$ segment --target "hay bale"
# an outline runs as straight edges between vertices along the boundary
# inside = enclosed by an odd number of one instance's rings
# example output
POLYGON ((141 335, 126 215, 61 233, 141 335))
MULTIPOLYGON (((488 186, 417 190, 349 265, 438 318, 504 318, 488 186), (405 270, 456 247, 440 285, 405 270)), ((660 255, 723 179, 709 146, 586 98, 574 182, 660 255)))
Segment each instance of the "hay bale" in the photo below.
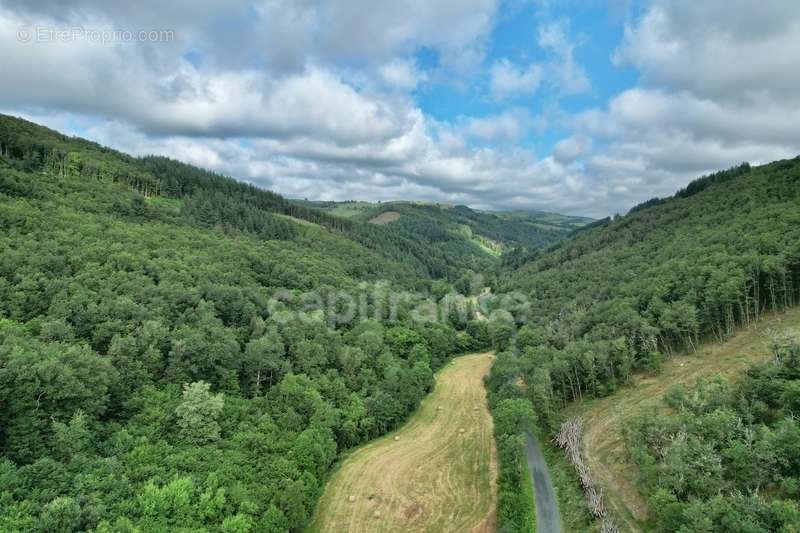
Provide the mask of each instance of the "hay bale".
POLYGON ((376 518, 380 518, 381 514, 380 511, 376 510, 375 512, 374 510, 373 517, 376 518))
POLYGON ((465 434, 465 429, 463 428, 459 428, 459 433, 463 434, 464 432, 465 434))
POLYGON ((348 499, 349 503, 350 501, 351 503, 356 501, 356 497, 354 495, 350 495, 348 499))
POLYGON ((400 437, 399 436, 395 436, 394 439, 394 441, 399 441, 400 439, 400 437))

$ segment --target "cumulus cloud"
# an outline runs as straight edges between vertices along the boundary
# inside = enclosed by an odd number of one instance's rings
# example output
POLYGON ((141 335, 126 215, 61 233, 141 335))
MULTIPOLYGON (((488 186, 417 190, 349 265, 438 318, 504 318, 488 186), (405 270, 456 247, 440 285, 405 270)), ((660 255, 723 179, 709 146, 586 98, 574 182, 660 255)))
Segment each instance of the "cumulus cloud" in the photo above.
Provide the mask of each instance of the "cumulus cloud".
POLYGON ((690 91, 698 96, 726 100, 759 97, 798 99, 797 87, 800 82, 800 45, 800 3, 790 0, 778 0, 767 6, 745 0, 694 2, 686 0, 656 2, 642 17, 626 25, 624 41, 613 57, 618 64, 635 66, 643 72, 645 83, 690 91))
POLYGON ((390 59, 400 52, 406 52, 420 46, 433 48, 440 52, 444 62, 459 67, 464 67, 462 56, 469 56, 481 50, 491 29, 499 4, 496 0, 444 0, 433 2, 426 0, 402 0, 382 4, 378 7, 370 0, 340 0, 335 2, 319 2, 319 10, 322 23, 319 39, 322 49, 327 57, 350 57, 383 60, 390 59))
POLYGON ((530 127, 532 120, 526 109, 512 109, 500 114, 483 117, 473 117, 466 120, 465 129, 469 135, 482 141, 493 142, 497 141, 514 142, 519 140, 525 134, 526 130, 530 127))
POLYGON ((77 0, 66 5, 60 0, 6 0, 4 4, 7 10, 33 21, 52 20, 70 26, 78 24, 88 27, 99 19, 115 27, 129 29, 172 28, 182 42, 198 46, 207 55, 225 65, 251 62, 254 57, 272 67, 291 70, 301 69, 309 58, 317 62, 370 61, 381 63, 420 47, 428 47, 440 53, 444 62, 461 68, 465 57, 480 59, 499 7, 499 0, 401 0, 377 6, 369 0, 234 0, 223 2, 211 0, 177 0, 166 3, 155 0, 142 0, 138 2, 109 2, 102 0, 77 0))
POLYGON ((588 76, 583 68, 576 60, 574 56, 575 45, 570 41, 567 35, 567 24, 563 20, 546 24, 539 28, 538 40, 539 46, 556 56, 547 66, 547 75, 550 82, 562 92, 566 94, 578 94, 588 91, 591 87, 588 76))
POLYGON ((517 65, 506 59, 501 59, 493 64, 490 71, 490 90, 493 96, 500 100, 521 96, 529 96, 536 92, 542 80, 543 68, 535 63, 527 65, 517 65))
POLYGON ((74 132, 134 154, 162 153, 298 197, 329 199, 374 199, 421 198, 488 208, 531 208, 603 216, 657 195, 668 195, 698 175, 744 161, 763 162, 800 153, 800 70, 800 8, 796 2, 779 1, 769 10, 742 0, 701 2, 654 0, 629 20, 613 61, 641 73, 638 83, 582 112, 556 111, 546 124, 563 137, 549 153, 535 154, 529 147, 545 123, 530 111, 534 98, 591 92, 592 85, 575 55, 577 44, 567 20, 543 23, 533 37, 543 56, 536 61, 485 58, 498 8, 497 0, 404 0, 376 8, 364 0, 235 0, 224 5, 209 0, 179 1, 159 9, 154 0, 131 4, 93 0, 75 0, 67 10, 54 0, 6 0, 0 7, 0 108, 68 132, 74 132), (88 28, 175 28, 176 41, 168 43, 20 43, 14 38, 20 25, 68 26, 77 22, 88 28), (414 99, 427 88, 426 77, 465 79, 464 85, 480 92, 482 112, 447 121, 427 115, 414 99), (414 55, 422 49, 435 53, 437 73, 422 71, 414 55), (470 77, 477 64, 487 71, 470 77), (486 81, 493 100, 485 99, 486 81))
POLYGON ((381 77, 384 82, 391 87, 401 90, 407 91, 415 89, 419 83, 424 82, 427 78, 427 74, 419 70, 415 62, 411 60, 395 59, 383 65, 379 71, 381 77))
POLYGON ((556 160, 563 163, 570 163, 587 154, 591 148, 592 142, 590 138, 583 136, 571 136, 557 143, 554 148, 553 155, 556 160))
POLYGON ((80 41, 65 43, 21 43, 14 38, 17 20, 0 17, 0 63, 8 76, 0 88, 0 98, 6 106, 41 107, 78 111, 126 120, 151 133, 218 136, 318 137, 342 144, 357 144, 367 140, 392 138, 407 127, 408 107, 394 101, 372 98, 356 90, 327 69, 311 65, 301 72, 274 79, 262 71, 248 69, 204 72, 182 58, 175 58, 162 68, 155 67, 143 57, 122 46, 106 46, 80 41))
POLYGON ((748 106, 698 98, 685 91, 674 93, 663 90, 638 88, 628 90, 613 98, 606 109, 584 113, 575 119, 575 128, 587 135, 602 139, 608 143, 592 160, 595 173, 613 181, 642 184, 637 188, 626 188, 625 192, 633 203, 647 196, 666 195, 693 177, 745 161, 760 163, 796 155, 800 142, 800 111, 773 104, 748 106), (634 172, 638 179, 632 182, 634 172), (616 164, 620 173, 614 172, 616 164))

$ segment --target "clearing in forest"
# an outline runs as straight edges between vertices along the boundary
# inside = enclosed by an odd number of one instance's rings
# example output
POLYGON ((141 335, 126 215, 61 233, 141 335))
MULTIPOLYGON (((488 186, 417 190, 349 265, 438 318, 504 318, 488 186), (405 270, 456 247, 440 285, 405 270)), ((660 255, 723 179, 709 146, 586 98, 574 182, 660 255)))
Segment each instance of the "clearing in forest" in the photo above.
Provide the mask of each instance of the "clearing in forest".
POLYGON ((490 369, 494 357, 490 354, 471 354, 454 359, 437 374, 436 386, 407 424, 400 429, 354 451, 333 474, 318 505, 310 532, 405 532, 414 531, 437 532, 494 532, 495 521, 497 468, 492 419, 487 407, 483 379, 490 369))
POLYGON ((602 487, 606 505, 611 508, 623 531, 640 531, 648 516, 647 503, 637 489, 635 481, 637 467, 626 459, 622 428, 625 421, 647 409, 654 407, 668 411, 662 400, 665 392, 675 384, 693 385, 698 378, 707 378, 717 373, 730 379, 746 367, 771 357, 770 342, 772 338, 797 331, 800 321, 800 307, 780 314, 768 315, 758 322, 740 330, 726 342, 700 345, 696 354, 674 356, 663 364, 661 372, 656 375, 637 375, 630 384, 611 396, 578 404, 570 409, 569 415, 579 415, 583 422, 583 446, 588 465, 597 483, 602 487))
POLYGON ((386 211, 368 221, 371 224, 379 225, 383 225, 398 220, 401 216, 400 212, 392 211, 386 211))

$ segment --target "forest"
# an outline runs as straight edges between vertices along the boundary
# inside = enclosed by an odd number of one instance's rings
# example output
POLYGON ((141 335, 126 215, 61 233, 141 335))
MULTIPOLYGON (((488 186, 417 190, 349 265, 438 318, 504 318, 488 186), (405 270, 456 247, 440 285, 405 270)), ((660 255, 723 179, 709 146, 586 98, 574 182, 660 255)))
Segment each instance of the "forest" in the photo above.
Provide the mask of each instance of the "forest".
MULTIPOLYGON (((343 217, 340 208, 293 200, 236 180, 163 157, 134 157, 12 117, 0 118, 0 531, 303 531, 328 476, 343 453, 399 426, 433 387, 433 373, 457 354, 491 348, 498 354, 487 382, 499 459, 498 529, 525 532, 533 516, 522 455, 522 433, 533 426, 545 437, 558 429, 562 408, 577 400, 611 395, 637 372, 653 372, 674 353, 728 338, 737 328, 800 302, 800 158, 758 166, 743 165, 698 179, 672 197, 649 200, 628 213, 587 224, 588 219, 547 221, 530 214, 489 214, 464 208, 412 204, 372 206, 343 217), (412 301, 390 315, 380 295, 400 293, 441 301, 456 291, 467 305, 467 315, 443 313, 438 321, 415 321, 412 301), (325 300, 342 291, 357 295, 368 319, 340 322, 306 309, 304 295, 312 293, 325 300), (485 284, 493 290, 480 309, 490 320, 478 320, 476 301, 485 284), (368 221, 389 210, 401 213, 398 221, 377 225, 368 221), (502 309, 505 294, 526 305, 502 309)), ((796 345, 776 347, 774 363, 750 369, 739 383, 716 381, 670 392, 666 400, 675 415, 641 419, 626 434, 631 454, 642 471, 642 485, 659 504, 658 527, 665 531, 769 530, 797 526, 796 345), (698 461, 700 471, 685 473, 680 462, 698 461), (714 482, 703 486, 696 472, 707 472, 714 482), (752 476, 753 463, 765 467, 752 476)))
MULTIPOLYGON (((800 163, 798 157, 757 167, 743 165, 698 179, 671 198, 652 200, 626 214, 589 224, 548 249, 505 263, 498 274, 497 292, 521 291, 532 304, 526 320, 499 354, 488 383, 495 413, 508 407, 510 400, 521 399, 533 406, 537 426, 546 439, 554 434, 562 421, 561 410, 572 402, 611 395, 637 371, 656 375, 662 362, 676 352, 692 352, 700 342, 721 342, 739 327, 755 322, 766 313, 778 313, 800 302, 800 163)), ((500 507, 510 511, 500 515, 500 526, 512 531, 525 531, 526 510, 512 501, 524 489, 519 482, 523 463, 521 442, 498 441, 499 453, 510 473, 501 482, 500 507)), ((674 508, 675 513, 662 530, 675 531, 677 515, 691 513, 693 508, 674 508)), ((660 470, 651 470, 650 489, 661 483, 660 470)), ((737 486, 741 494, 753 496, 752 485, 737 486)), ((699 530, 686 525, 686 531, 718 531, 717 526, 699 530)), ((782 394, 774 384, 767 394, 782 394)), ((686 492, 673 495, 686 501, 686 492)), ((745 498, 735 505, 753 503, 745 498)), ((788 523, 796 524, 793 514, 788 523)))
POLYGON ((378 227, 352 222, 288 203, 281 196, 177 162, 155 157, 135 158, 10 117, 0 117, 0 531, 301 531, 307 523, 328 473, 341 453, 398 426, 431 388, 433 373, 455 354, 486 347, 490 341, 487 325, 471 320, 413 322, 406 307, 390 318, 372 294, 406 291, 450 290, 448 278, 435 279, 434 274, 471 275, 458 258, 378 227), (370 319, 334 324, 324 318, 279 320, 292 301, 272 309, 274 292, 327 294, 343 290, 365 295, 370 319))
POLYGON ((498 291, 518 290, 528 295, 536 307, 516 338, 517 359, 534 393, 547 399, 540 417, 547 428, 550 411, 585 396, 609 395, 637 369, 657 369, 661 361, 675 350, 690 349, 699 342, 725 339, 737 326, 757 320, 764 312, 778 312, 800 302, 800 212, 796 208, 800 199, 800 159, 774 163, 742 172, 740 167, 730 171, 732 177, 720 179, 725 173, 698 180, 702 185, 689 185, 694 194, 679 193, 673 198, 574 235, 517 268, 506 268, 499 274, 498 291))

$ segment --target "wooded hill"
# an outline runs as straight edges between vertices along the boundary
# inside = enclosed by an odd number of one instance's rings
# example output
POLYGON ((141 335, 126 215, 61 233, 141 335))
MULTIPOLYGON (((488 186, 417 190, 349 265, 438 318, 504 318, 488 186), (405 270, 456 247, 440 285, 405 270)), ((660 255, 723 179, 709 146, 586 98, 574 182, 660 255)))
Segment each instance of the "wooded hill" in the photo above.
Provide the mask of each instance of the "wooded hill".
POLYGON ((485 322, 455 320, 422 324, 412 321, 405 306, 392 321, 372 288, 379 282, 384 291, 431 288, 437 275, 466 276, 470 261, 376 226, 348 220, 290 203, 278 195, 165 158, 136 158, 5 115, 0 118, 0 531, 179 531, 272 532, 301 531, 307 523, 328 472, 342 452, 400 425, 433 385, 432 373, 455 353, 485 348, 491 339, 485 322), (298 302, 270 303, 270 296, 279 290, 293 296, 312 289, 324 298, 340 288, 366 297, 367 313, 380 319, 336 324, 320 316, 286 318, 284 311, 303 306, 298 302))
MULTIPOLYGON (((508 235, 527 235, 532 222, 520 216, 480 215, 466 208, 458 208, 460 223, 449 219, 443 228, 441 219, 417 216, 392 228, 366 223, 368 219, 337 216, 311 202, 292 202, 272 192, 177 161, 155 156, 135 158, 82 139, 72 138, 21 119, 0 115, 0 155, 9 169, 25 172, 48 172, 57 177, 80 176, 86 183, 111 182, 123 184, 140 194, 130 198, 128 204, 117 203, 117 211, 141 216, 147 213, 143 198, 172 200, 179 215, 171 220, 205 228, 218 228, 225 232, 245 232, 265 239, 290 240, 310 231, 309 224, 296 224, 302 220, 344 237, 372 251, 360 261, 353 257, 366 271, 352 271, 356 277, 374 276, 375 255, 381 256, 379 269, 386 269, 387 276, 424 289, 425 279, 440 278, 454 281, 468 273, 485 271, 496 265, 501 245, 516 243, 508 235), (481 218, 481 226, 488 228, 493 224, 499 228, 472 235, 468 219, 481 218)), ((560 221, 557 215, 548 215, 547 219, 534 229, 533 237, 519 242, 532 249, 548 245, 567 235, 560 227, 552 228, 553 220, 560 221)), ((4 187, 9 194, 26 192, 28 180, 7 174, 4 187)), ((569 218, 565 227, 579 226, 581 219, 569 218)))
POLYGON ((689 348, 701 339, 722 340, 738 325, 751 322, 767 311, 777 312, 800 301, 800 159, 793 159, 753 168, 742 166, 698 180, 672 198, 664 200, 575 235, 517 269, 506 269, 500 276, 498 291, 520 290, 535 301, 535 308, 519 347, 532 347, 526 357, 542 372, 547 368, 557 404, 586 395, 606 395, 627 378, 633 368, 657 367, 660 360, 674 349, 689 348))
MULTIPOLYGON (((626 215, 588 225, 569 238, 523 262, 521 266, 507 265, 499 276, 497 291, 521 291, 534 303, 526 323, 496 361, 490 383, 495 410, 506 401, 523 398, 532 401, 540 425, 546 433, 558 428, 560 408, 575 400, 608 395, 629 380, 634 369, 657 371, 661 362, 675 350, 691 350, 700 342, 717 342, 728 337, 737 326, 750 324, 766 312, 778 313, 800 301, 800 157, 756 167, 744 165, 698 179, 670 198, 650 200, 626 215)), ((505 519, 511 530, 525 519, 509 510, 505 519)))
POLYGON ((385 224, 387 228, 413 238, 422 238, 432 245, 449 247, 457 254, 478 254, 482 251, 498 256, 516 249, 518 253, 546 248, 564 238, 572 231, 594 221, 588 218, 533 211, 494 212, 475 210, 466 206, 424 202, 395 201, 376 203, 354 201, 334 202, 292 200, 297 204, 322 210, 334 215, 373 224, 385 224))

